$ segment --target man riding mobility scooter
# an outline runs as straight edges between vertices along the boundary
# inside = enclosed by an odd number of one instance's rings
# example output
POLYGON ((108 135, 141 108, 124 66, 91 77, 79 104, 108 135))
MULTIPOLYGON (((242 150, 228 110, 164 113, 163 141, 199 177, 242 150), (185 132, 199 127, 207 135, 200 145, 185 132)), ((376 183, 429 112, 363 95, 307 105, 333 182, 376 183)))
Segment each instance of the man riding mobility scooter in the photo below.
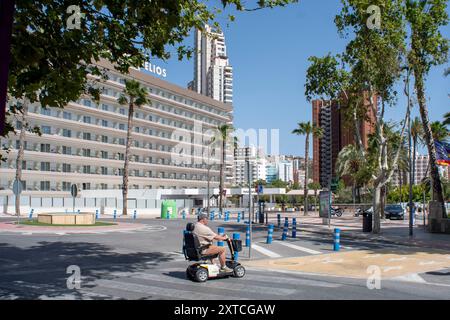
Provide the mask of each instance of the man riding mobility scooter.
MULTIPOLYGON (((231 258, 218 257, 223 253, 223 250, 218 250, 221 252, 214 252, 216 250, 209 250, 213 253, 208 253, 208 249, 212 244, 203 244, 202 246, 199 236, 198 230, 205 227, 210 230, 206 226, 205 215, 199 214, 199 223, 188 223, 184 232, 183 251, 187 261, 197 261, 188 267, 186 271, 187 278, 198 282, 204 282, 211 278, 219 278, 231 276, 242 278, 245 274, 245 269, 240 263, 235 260, 235 252, 240 252, 242 249, 242 245, 241 240, 232 240, 225 236, 222 239, 227 242, 231 254, 231 258), (218 258, 223 260, 224 266, 217 265, 213 260, 218 258), (195 233, 195 228, 198 228, 195 233)), ((211 235, 210 242, 215 238, 222 238, 211 231, 210 232, 211 235)), ((204 238, 202 242, 206 242, 204 238)))

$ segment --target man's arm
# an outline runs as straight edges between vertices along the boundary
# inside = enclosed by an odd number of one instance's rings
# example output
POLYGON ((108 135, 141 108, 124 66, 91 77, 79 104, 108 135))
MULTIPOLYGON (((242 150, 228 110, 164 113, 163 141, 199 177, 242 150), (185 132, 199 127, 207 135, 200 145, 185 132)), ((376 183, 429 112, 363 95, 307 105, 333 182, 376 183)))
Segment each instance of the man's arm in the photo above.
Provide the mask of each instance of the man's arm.
POLYGON ((226 235, 223 236, 216 234, 216 237, 215 235, 214 240, 224 241, 228 239, 228 236, 226 235))

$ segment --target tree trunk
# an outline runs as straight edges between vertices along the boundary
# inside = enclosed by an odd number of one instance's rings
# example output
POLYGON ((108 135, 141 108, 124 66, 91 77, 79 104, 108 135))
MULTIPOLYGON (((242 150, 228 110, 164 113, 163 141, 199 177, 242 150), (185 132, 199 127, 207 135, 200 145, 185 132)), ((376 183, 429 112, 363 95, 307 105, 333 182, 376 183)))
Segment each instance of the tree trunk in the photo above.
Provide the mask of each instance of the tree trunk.
POLYGON ((424 132, 424 136, 426 143, 427 147, 429 156, 430 170, 432 181, 432 186, 434 198, 433 200, 440 202, 442 207, 443 217, 446 218, 446 210, 445 206, 442 186, 438 168, 436 161, 436 151, 431 129, 429 121, 428 113, 425 96, 423 79, 423 75, 416 65, 414 68, 415 82, 415 86, 420 112, 424 132))
POLYGON ((375 185, 377 186, 374 186, 373 195, 373 233, 377 234, 380 233, 381 227, 380 218, 381 204, 380 206, 381 200, 381 188, 379 185, 375 185))
POLYGON ((386 202, 386 185, 384 185, 381 187, 380 196, 380 217, 383 219, 385 219, 385 212, 384 210, 386 202))
POLYGON ((127 137, 126 144, 125 157, 123 173, 123 184, 122 188, 123 204, 123 209, 122 214, 127 216, 127 208, 128 188, 128 184, 129 174, 128 170, 130 157, 130 151, 132 139, 131 140, 132 125, 132 121, 134 114, 134 103, 133 99, 130 99, 128 116, 127 129, 127 137))
MULTIPOLYGON (((27 119, 28 105, 25 97, 22 112, 22 116, 21 121, 22 125, 19 137, 19 149, 17 154, 16 163, 16 170, 15 179, 21 183, 22 181, 22 165, 24 154, 24 149, 25 137, 27 125, 26 123, 27 119)), ((21 213, 20 210, 20 195, 15 195, 15 214, 19 217, 21 213)))
POLYGON ((222 150, 220 167, 219 188, 219 211, 222 215, 223 209, 223 199, 224 181, 224 173, 225 157, 226 149, 225 151, 226 145, 226 137, 222 137, 222 150))
POLYGON ((308 174, 309 146, 309 133, 306 134, 305 145, 305 172, 304 191, 304 215, 307 216, 308 214, 308 174))

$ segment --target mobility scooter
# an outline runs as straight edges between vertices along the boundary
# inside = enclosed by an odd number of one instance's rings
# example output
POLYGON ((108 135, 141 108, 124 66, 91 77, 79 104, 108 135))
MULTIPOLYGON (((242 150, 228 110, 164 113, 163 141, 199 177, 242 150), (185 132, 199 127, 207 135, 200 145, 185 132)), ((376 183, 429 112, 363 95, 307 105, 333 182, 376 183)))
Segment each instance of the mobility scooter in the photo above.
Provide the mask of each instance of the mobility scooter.
POLYGON ((245 274, 245 268, 240 263, 236 261, 234 253, 242 251, 242 244, 241 240, 234 240, 228 239, 226 240, 231 254, 231 258, 227 258, 226 263, 227 267, 233 270, 232 272, 220 272, 220 266, 213 262, 214 259, 218 258, 218 254, 210 255, 204 255, 200 253, 205 249, 201 247, 197 236, 192 233, 195 227, 195 223, 188 223, 184 233, 183 250, 186 260, 191 261, 195 261, 195 263, 189 266, 186 271, 186 275, 188 279, 199 282, 204 282, 212 278, 220 278, 232 276, 239 278, 243 277, 245 274))

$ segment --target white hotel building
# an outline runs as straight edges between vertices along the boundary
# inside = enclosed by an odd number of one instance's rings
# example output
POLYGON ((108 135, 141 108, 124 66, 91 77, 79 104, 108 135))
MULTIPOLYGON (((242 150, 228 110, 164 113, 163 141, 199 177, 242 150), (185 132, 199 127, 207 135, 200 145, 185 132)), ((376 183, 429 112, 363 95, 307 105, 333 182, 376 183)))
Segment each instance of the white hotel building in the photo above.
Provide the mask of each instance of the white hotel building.
MULTIPOLYGON (((136 108, 133 126, 129 184, 131 189, 206 189, 207 173, 206 155, 194 154, 194 149, 206 151, 203 147, 201 139, 194 141, 194 126, 200 123, 203 131, 214 129, 221 124, 233 122, 232 106, 162 80, 146 73, 133 69, 126 75, 120 74, 108 63, 103 61, 98 64, 108 71, 109 80, 101 83, 102 93, 98 105, 87 96, 68 104, 64 109, 52 108, 44 109, 37 103, 30 105, 27 119, 31 127, 37 126, 41 129, 42 137, 27 131, 24 158, 22 179, 25 185, 25 194, 67 194, 72 184, 77 184, 80 190, 121 189, 127 127, 128 105, 121 105, 116 101, 123 91, 125 79, 136 79, 147 89, 151 104, 136 108), (180 143, 193 143, 191 153, 193 161, 181 164, 173 161, 173 155, 180 143)), ((7 139, 2 139, 2 144, 11 148, 10 154, 3 153, 8 159, 0 164, 0 190, 10 193, 15 176, 15 166, 20 129, 16 130, 16 134, 10 134, 7 139)), ((211 188, 218 186, 219 172, 218 162, 210 171, 211 188)))

